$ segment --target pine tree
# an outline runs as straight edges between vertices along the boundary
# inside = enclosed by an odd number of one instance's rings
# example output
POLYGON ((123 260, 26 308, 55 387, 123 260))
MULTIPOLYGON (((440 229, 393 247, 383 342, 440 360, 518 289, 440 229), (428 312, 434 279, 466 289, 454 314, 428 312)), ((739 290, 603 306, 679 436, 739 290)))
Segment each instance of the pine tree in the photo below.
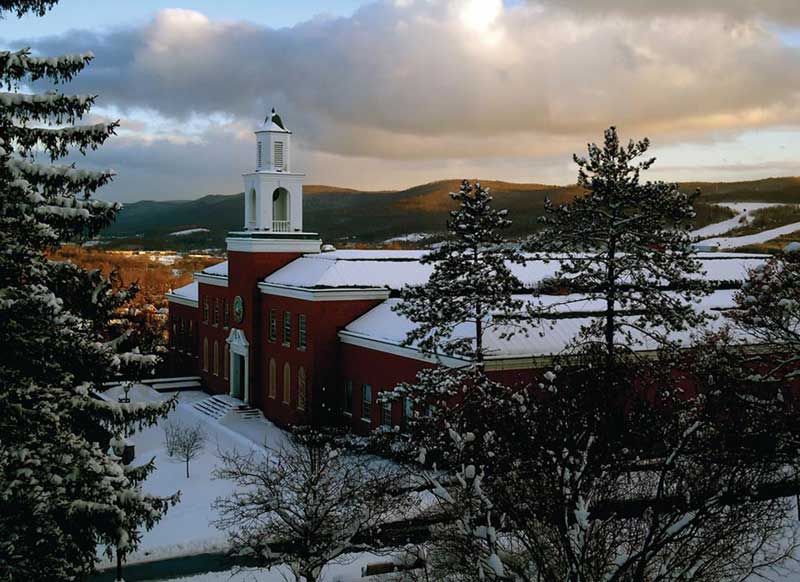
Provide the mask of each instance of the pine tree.
MULTIPOLYGON (((442 523, 426 545, 430 579, 451 581, 493 579, 593 581, 710 580, 739 579, 777 563, 795 550, 798 538, 790 526, 787 498, 797 487, 784 471, 797 459, 796 433, 789 414, 775 399, 742 399, 739 392, 747 375, 726 337, 714 337, 690 350, 661 349, 647 359, 621 357, 621 339, 631 348, 643 333, 671 347, 666 334, 704 321, 691 307, 691 300, 705 292, 683 223, 691 216, 691 200, 665 184, 639 184, 639 171, 653 163, 629 164, 648 147, 646 141, 620 148, 612 128, 603 149, 590 146, 590 161, 582 162, 581 183, 589 189, 585 197, 548 213, 550 231, 538 240, 561 252, 563 284, 575 292, 558 303, 596 299, 607 309, 579 344, 529 386, 506 386, 488 377, 482 365, 454 369, 441 365, 422 371, 415 384, 399 386, 393 394, 412 398, 418 411, 433 402, 440 406, 414 424, 410 442, 422 449, 418 460, 441 471, 426 474, 442 523), (775 436, 770 449, 758 447, 771 427, 775 436)), ((447 342, 467 317, 447 304, 459 295, 455 282, 466 267, 450 263, 445 277, 436 261, 429 285, 406 295, 413 303, 399 309, 421 327, 409 340, 434 347, 447 342)), ((514 325, 537 326, 541 314, 509 309, 514 325)), ((516 284, 502 285, 492 304, 514 306, 516 284)), ((479 344, 472 335, 478 327, 473 325, 459 335, 462 353, 479 344)), ((469 282, 472 289, 491 282, 486 276, 469 282)), ((482 260, 498 262, 488 251, 482 260)))
MULTIPOLYGON (((0 78, 6 92, 0 93, 0 339, 0 523, 0 580, 74 580, 94 571, 98 544, 124 553, 136 548, 142 526, 151 528, 174 499, 145 495, 139 486, 154 466, 125 467, 108 446, 133 428, 153 424, 174 404, 142 405, 110 404, 91 395, 103 382, 120 377, 135 379, 151 370, 156 356, 142 354, 130 341, 124 320, 116 318, 117 311, 130 299, 136 288, 117 289, 97 271, 85 271, 70 263, 52 262, 47 255, 65 241, 81 241, 95 235, 115 217, 119 206, 92 199, 92 193, 112 179, 113 172, 84 170, 54 163, 74 149, 82 153, 100 146, 114 131, 118 124, 75 125, 93 105, 95 96, 65 94, 54 89, 40 94, 23 94, 21 87, 49 82, 55 85, 69 81, 91 61, 92 54, 36 57, 27 49, 0 52, 0 78)), ((6 2, 2 9, 42 12, 53 2, 6 2)))
MULTIPOLYGON (((438 247, 426 254, 421 262, 434 266, 429 279, 424 285, 404 287, 401 300, 394 309, 417 325, 408 333, 405 343, 416 347, 429 356, 435 365, 420 372, 414 383, 400 385, 392 393, 381 395, 382 399, 407 399, 416 413, 409 423, 414 434, 415 448, 425 449, 429 461, 442 460, 440 455, 453 445, 447 433, 440 430, 443 424, 458 432, 469 422, 466 418, 485 415, 488 394, 507 389, 490 380, 484 372, 485 360, 492 352, 484 343, 485 334, 490 331, 504 339, 521 332, 520 325, 526 316, 527 303, 518 297, 524 286, 512 271, 513 266, 525 262, 519 247, 505 240, 502 233, 512 225, 504 209, 496 209, 487 189, 464 180, 459 191, 450 195, 459 206, 451 212, 447 225, 449 237, 438 247), (460 366, 444 365, 441 356, 457 357, 464 362, 460 366)), ((466 447, 453 462, 467 461, 471 447, 466 447)))
MULTIPOLYGON (((547 199, 541 231, 531 238, 530 250, 560 252, 555 284, 584 295, 581 299, 600 300, 603 314, 584 330, 583 340, 599 339, 610 358, 623 344, 630 347, 646 337, 666 346, 669 333, 701 324, 705 318, 692 307, 693 300, 708 290, 702 281, 702 269, 691 248, 690 221, 694 216, 693 201, 698 194, 687 195, 679 191, 676 184, 640 181, 641 173, 651 168, 656 158, 637 161, 650 147, 647 139, 622 145, 614 126, 605 131, 603 146, 589 144, 587 158, 573 156, 579 167, 578 184, 586 191, 569 202, 557 206, 547 199)), ((542 309, 544 316, 574 298, 569 298, 562 302, 555 302, 542 309)))
POLYGON ((501 233, 512 225, 506 211, 493 208, 490 193, 477 182, 474 186, 464 180, 458 193, 452 193, 450 197, 460 205, 451 212, 447 225, 449 236, 439 247, 426 254, 421 263, 435 266, 427 284, 403 288, 403 301, 397 305, 397 311, 418 325, 409 333, 406 344, 415 344, 423 351, 432 355, 458 355, 480 364, 489 353, 483 342, 484 334, 491 327, 502 327, 507 335, 512 333, 523 312, 524 303, 512 295, 522 289, 522 284, 512 272, 510 265, 523 263, 523 257, 516 246, 507 244, 501 233))

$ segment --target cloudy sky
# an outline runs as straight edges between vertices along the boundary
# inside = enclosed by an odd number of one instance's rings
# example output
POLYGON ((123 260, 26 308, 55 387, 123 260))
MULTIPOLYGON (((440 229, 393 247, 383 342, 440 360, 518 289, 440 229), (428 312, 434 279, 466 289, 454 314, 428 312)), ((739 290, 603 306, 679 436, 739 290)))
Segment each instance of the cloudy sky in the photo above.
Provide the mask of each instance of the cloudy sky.
POLYGON ((41 55, 92 50, 97 58, 70 86, 70 91, 100 94, 94 116, 122 120, 120 134, 86 160, 89 165, 114 168, 120 175, 103 196, 118 200, 192 198, 211 193, 240 192, 241 174, 255 165, 253 128, 274 105, 294 134, 294 167, 307 173, 309 182, 373 189, 404 187, 435 179, 469 177, 566 184, 576 179, 570 153, 583 150, 587 141, 599 141, 603 127, 616 124, 625 137, 650 137, 659 160, 654 178, 734 180, 800 174, 800 2, 796 0, 271 0, 101 2, 97 0, 63 0, 45 18, 0 19, 0 47, 30 46, 41 55))

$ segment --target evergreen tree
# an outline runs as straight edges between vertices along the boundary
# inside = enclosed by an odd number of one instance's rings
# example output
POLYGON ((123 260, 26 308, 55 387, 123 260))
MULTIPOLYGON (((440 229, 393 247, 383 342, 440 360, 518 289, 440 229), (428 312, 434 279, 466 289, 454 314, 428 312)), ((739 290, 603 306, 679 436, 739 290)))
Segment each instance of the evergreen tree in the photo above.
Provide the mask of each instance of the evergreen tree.
MULTIPOLYGON (((621 582, 740 579, 780 562, 798 546, 785 498, 798 488, 785 469, 797 459, 796 434, 790 414, 776 399, 742 399, 740 393, 747 373, 726 337, 714 337, 688 351, 664 349, 647 358, 620 357, 644 335, 670 346, 667 334, 704 321, 690 305, 696 296, 705 292, 683 223, 691 214, 691 199, 664 184, 639 184, 639 171, 653 163, 629 164, 648 147, 646 141, 621 148, 612 128, 602 149, 590 145, 590 161, 580 161, 583 186, 595 188, 573 203, 548 210, 549 232, 539 238, 540 246, 560 250, 562 285, 574 292, 555 304, 600 300, 603 315, 586 333, 579 345, 529 386, 506 386, 488 377, 481 365, 454 369, 440 365, 420 373, 415 384, 397 387, 395 394, 413 398, 417 411, 434 402, 440 406, 414 424, 410 442, 422 449, 418 461, 440 470, 426 474, 442 525, 433 532, 428 545, 428 569, 420 578, 454 581, 484 579, 599 581, 621 582), (758 445, 773 430, 770 449, 758 445)), ((473 336, 478 325, 457 332, 466 318, 447 304, 459 295, 455 282, 466 268, 454 262, 444 277, 437 262, 428 286, 406 295, 413 303, 399 309, 421 327, 408 337, 419 344, 430 337, 430 350, 457 335, 463 352, 479 343, 473 336)), ((518 325, 537 326, 541 313, 529 318, 513 295, 519 284, 501 285, 492 304, 508 306, 512 333, 518 325)), ((491 269, 475 268, 484 277, 470 280, 470 289, 491 284, 491 269)), ((481 259, 499 263, 488 251, 481 259)))
POLYGON ((433 273, 424 285, 408 286, 403 289, 403 301, 397 305, 397 311, 418 325, 408 335, 406 344, 415 344, 423 351, 432 355, 459 355, 480 364, 488 353, 483 341, 484 333, 490 328, 503 326, 505 336, 513 333, 513 325, 521 319, 524 303, 512 295, 521 290, 522 284, 511 270, 511 265, 523 263, 523 257, 518 248, 506 242, 501 233, 512 225, 505 210, 494 209, 488 189, 464 180, 459 191, 450 195, 458 204, 458 209, 451 211, 447 225, 449 236, 439 247, 427 253, 421 262, 433 265, 433 273))
POLYGON ((600 340, 609 357, 623 345, 629 347, 649 337, 664 345, 669 333, 701 324, 705 317, 692 307, 694 299, 708 290, 702 281, 702 269, 691 248, 690 221, 694 216, 693 201, 698 194, 688 195, 681 193, 675 184, 640 181, 641 173, 653 166, 654 158, 637 161, 650 147, 647 139, 622 145, 614 126, 605 131, 603 146, 589 144, 587 157, 573 156, 579 167, 578 184, 586 191, 569 202, 557 206, 547 199, 541 229, 531 240, 529 246, 532 250, 558 252, 559 267, 554 284, 584 296, 553 303, 542 309, 543 316, 569 302, 589 300, 601 301, 601 314, 584 331, 584 340, 600 340))
MULTIPOLYGON (((152 463, 134 468, 124 466, 109 446, 133 428, 154 423, 174 404, 129 405, 106 402, 92 396, 104 381, 120 377, 136 379, 153 367, 155 356, 142 354, 131 344, 125 321, 115 317, 119 309, 130 299, 136 288, 115 289, 98 271, 85 271, 72 264, 50 261, 47 255, 65 241, 80 241, 95 235, 115 217, 119 206, 92 199, 91 194, 110 180, 114 172, 84 170, 54 163, 73 150, 83 153, 102 144, 118 124, 75 125, 94 103, 95 96, 68 95, 54 89, 38 94, 22 93, 19 88, 33 84, 68 82, 90 62, 92 54, 37 58, 27 49, 0 52, 0 78, 6 92, 0 93, 0 344, 3 348, 0 357, 0 580, 74 580, 94 571, 98 544, 124 553, 135 548, 140 538, 139 527, 152 527, 173 500, 144 494, 139 484, 153 468, 152 463)), ((4 2, 4 10, 43 12, 52 2, 4 2)))
MULTIPOLYGON (((526 316, 527 303, 514 294, 522 291, 523 285, 513 272, 513 266, 524 262, 524 257, 518 247, 505 241, 502 232, 511 226, 506 210, 494 208, 488 190, 464 180, 459 191, 450 195, 459 205, 451 212, 447 225, 449 236, 441 245, 425 255, 422 262, 434 266, 426 284, 404 287, 401 300, 395 309, 417 325, 408 334, 405 343, 416 347, 429 356, 436 365, 420 372, 414 383, 400 385, 392 393, 381 395, 383 399, 407 399, 416 414, 410 421, 416 449, 424 449, 429 461, 440 459, 441 453, 452 446, 448 433, 440 431, 443 424, 460 433, 468 418, 483 415, 489 399, 485 394, 507 389, 487 378, 484 369, 485 359, 492 352, 484 343, 484 335, 490 330, 502 338, 508 338, 521 331, 520 325, 526 316), (462 365, 444 365, 441 356, 456 357, 463 361, 462 365)), ((450 457, 450 462, 460 462, 470 455, 468 446, 457 457, 450 457)))

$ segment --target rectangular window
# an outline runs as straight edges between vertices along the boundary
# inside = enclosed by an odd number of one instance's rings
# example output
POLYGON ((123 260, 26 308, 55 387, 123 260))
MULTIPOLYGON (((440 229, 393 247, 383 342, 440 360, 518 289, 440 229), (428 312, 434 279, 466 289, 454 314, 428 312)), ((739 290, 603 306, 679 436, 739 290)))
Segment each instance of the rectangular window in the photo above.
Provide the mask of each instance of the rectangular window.
POLYGON ((345 383, 345 392, 344 407, 343 412, 348 415, 352 415, 353 409, 353 385, 352 381, 348 380, 345 383))
POLYGON ((385 426, 392 426, 392 403, 389 399, 381 403, 381 424, 385 426))
POLYGON ((277 338, 277 317, 275 309, 270 309, 269 314, 269 341, 274 342, 277 338))
POLYGON ((284 167, 284 155, 283 142, 278 141, 274 143, 274 167, 278 170, 282 170, 284 167))
POLYGON ((194 330, 193 321, 189 320, 189 351, 192 355, 196 355, 196 350, 195 335, 194 330))
POLYGON ((302 315, 298 315, 298 349, 305 350, 307 345, 307 324, 306 315, 300 314, 302 315))
POLYGON ((262 143, 260 140, 257 144, 257 167, 259 170, 262 166, 262 143))
POLYGON ((285 311, 283 317, 283 336, 282 340, 284 345, 289 346, 291 343, 291 333, 292 329, 291 318, 291 314, 289 311, 285 311))
POLYGON ((406 397, 403 400, 402 416, 401 425, 403 429, 407 429, 409 425, 409 421, 413 418, 413 411, 412 402, 410 398, 406 397))
POLYGON ((219 300, 215 298, 214 303, 213 323, 214 327, 219 325, 219 300))
POLYGON ((362 404, 361 417, 363 422, 371 423, 372 397, 372 390, 371 385, 365 384, 362 389, 362 404))
POLYGON ((222 304, 223 327, 228 328, 230 324, 229 310, 228 301, 227 299, 223 299, 222 304))
POLYGON ((203 301, 203 322, 208 323, 209 317, 209 309, 208 298, 206 297, 203 301))

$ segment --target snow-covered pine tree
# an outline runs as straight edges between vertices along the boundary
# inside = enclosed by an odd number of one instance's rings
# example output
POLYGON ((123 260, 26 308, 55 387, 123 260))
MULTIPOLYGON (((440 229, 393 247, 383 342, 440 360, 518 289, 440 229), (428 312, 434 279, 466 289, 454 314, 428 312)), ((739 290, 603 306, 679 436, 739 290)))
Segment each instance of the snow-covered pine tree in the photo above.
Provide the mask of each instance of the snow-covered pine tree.
MULTIPOLYGON (((27 49, 0 52, 0 79, 6 92, 0 92, 0 343, 0 357, 0 580, 74 580, 94 571, 99 544, 125 553, 137 547, 141 527, 152 527, 173 500, 144 494, 139 484, 153 468, 152 464, 130 469, 108 450, 111 443, 135 426, 153 424, 173 403, 154 405, 110 404, 91 395, 106 380, 123 376, 134 380, 154 365, 155 356, 140 354, 114 315, 130 297, 133 289, 116 290, 98 271, 87 272, 70 263, 51 262, 46 254, 66 241, 79 241, 94 235, 114 218, 118 206, 92 199, 91 194, 111 179, 113 172, 84 170, 54 163, 72 150, 83 152, 100 146, 118 124, 75 125, 94 103, 94 96, 70 95, 54 90, 36 94, 20 92, 32 84, 67 82, 89 63, 92 54, 36 57, 27 49)), ((51 2, 12 2, 3 4, 2 10, 43 12, 51 2)))
POLYGON ((547 199, 541 230, 530 239, 528 247, 533 251, 554 251, 560 253, 559 269, 552 284, 583 295, 579 300, 572 297, 541 308, 542 315, 547 316, 567 303, 585 299, 600 301, 602 313, 584 331, 583 340, 600 341, 607 354, 612 354, 623 345, 632 345, 647 336, 664 345, 670 332, 702 324, 704 316, 692 307, 693 300, 708 291, 701 278, 702 268, 691 248, 690 221, 694 216, 693 201, 698 194, 687 195, 679 191, 676 184, 640 181, 640 175, 654 164, 655 158, 636 161, 650 148, 648 139, 621 145, 616 129, 612 126, 605 132, 603 145, 588 144, 588 157, 573 156, 579 167, 578 183, 586 192, 559 206, 547 199))
POLYGON ((416 447, 426 448, 429 462, 435 460, 453 445, 449 436, 440 430, 443 424, 459 432, 469 416, 483 416, 491 405, 490 393, 507 389, 488 379, 484 371, 484 360, 491 352, 484 342, 484 335, 491 330, 503 339, 520 332, 520 324, 526 317, 527 303, 516 295, 524 287, 512 270, 513 266, 525 262, 519 247, 506 241, 502 233, 512 225, 505 210, 495 208, 488 190, 464 179, 459 190, 450 196, 459 206, 451 212, 447 225, 449 236, 442 244, 425 255, 422 262, 434 267, 426 284, 405 287, 395 310, 417 325, 408 333, 405 343, 417 347, 438 365, 420 372, 414 383, 401 385, 381 398, 407 399, 415 415, 410 421, 416 447), (442 356, 461 358, 465 364, 459 366, 442 365, 442 356))
POLYGON ((449 236, 442 244, 425 255, 421 263, 433 265, 433 273, 424 285, 404 287, 401 301, 395 309, 417 325, 408 335, 406 344, 416 344, 421 350, 432 355, 463 356, 480 364, 488 353, 483 341, 484 332, 491 327, 501 327, 508 333, 513 333, 514 324, 521 320, 524 303, 512 294, 521 290, 522 284, 511 270, 511 265, 522 263, 524 259, 518 247, 507 243, 502 232, 511 226, 506 210, 494 209, 488 189, 464 180, 459 191, 451 194, 451 198, 458 203, 458 209, 451 211, 447 226, 449 236))

